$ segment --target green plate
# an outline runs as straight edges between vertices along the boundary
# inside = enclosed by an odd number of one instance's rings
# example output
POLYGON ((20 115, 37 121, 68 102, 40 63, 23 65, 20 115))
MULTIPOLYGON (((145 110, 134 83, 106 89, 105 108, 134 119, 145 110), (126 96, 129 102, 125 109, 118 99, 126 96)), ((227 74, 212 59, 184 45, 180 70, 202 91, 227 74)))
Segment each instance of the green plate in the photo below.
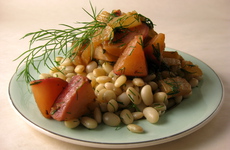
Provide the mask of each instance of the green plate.
MULTIPOLYGON (((133 122, 145 128, 145 133, 139 134, 131 133, 124 125, 118 130, 114 127, 110 127, 101 123, 96 130, 89 130, 80 126, 75 129, 70 129, 64 126, 64 123, 44 118, 40 113, 33 98, 32 94, 28 90, 28 86, 22 78, 17 79, 17 73, 14 74, 9 84, 8 91, 10 103, 11 103, 14 109, 27 123, 36 129, 47 135, 60 140, 80 145, 92 147, 105 148, 135 148, 159 144, 171 141, 187 135, 201 128, 213 118, 219 109, 223 100, 223 86, 221 81, 217 74, 206 64, 198 59, 188 54, 178 51, 185 59, 191 61, 199 66, 202 70, 204 74, 203 79, 199 84, 199 86, 193 89, 193 95, 189 98, 184 100, 181 104, 165 113, 160 119, 158 123, 154 124, 149 123, 145 119, 133 122)), ((47 68, 43 67, 41 72, 48 72, 47 68)), ((32 70, 34 77, 39 76, 36 72, 32 70)), ((167 48, 166 51, 176 51, 173 49, 167 48)))

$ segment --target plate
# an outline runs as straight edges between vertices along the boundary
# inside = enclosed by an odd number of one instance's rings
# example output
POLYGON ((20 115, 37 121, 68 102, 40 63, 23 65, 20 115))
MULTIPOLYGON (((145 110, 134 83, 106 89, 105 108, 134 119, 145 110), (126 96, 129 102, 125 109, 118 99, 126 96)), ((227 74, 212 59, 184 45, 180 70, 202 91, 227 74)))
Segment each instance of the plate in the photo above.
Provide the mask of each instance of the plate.
MULTIPOLYGON (((22 78, 17 79, 17 72, 13 75, 9 84, 8 91, 9 99, 14 109, 27 123, 39 131, 54 138, 67 142, 84 146, 103 148, 134 148, 154 145, 172 141, 185 136, 199 129, 209 122, 216 114, 220 108, 223 100, 223 86, 221 81, 217 74, 210 67, 200 60, 188 54, 178 51, 185 59, 191 61, 199 66, 202 70, 204 74, 203 79, 199 84, 199 86, 193 89, 193 95, 189 98, 184 100, 181 104, 165 113, 156 124, 152 124, 143 119, 144 120, 135 121, 135 123, 143 127, 145 132, 141 134, 136 134, 129 131, 125 126, 121 126, 119 129, 101 124, 94 130, 89 130, 80 126, 75 129, 70 129, 65 127, 63 122, 60 122, 44 118, 40 113, 33 98, 33 95, 28 90, 28 86, 22 78)), ((41 72, 49 72, 46 67, 41 68, 41 72)), ((39 75, 32 70, 32 73, 35 78, 39 75)), ((175 51, 175 50, 167 47, 166 51, 175 51)))

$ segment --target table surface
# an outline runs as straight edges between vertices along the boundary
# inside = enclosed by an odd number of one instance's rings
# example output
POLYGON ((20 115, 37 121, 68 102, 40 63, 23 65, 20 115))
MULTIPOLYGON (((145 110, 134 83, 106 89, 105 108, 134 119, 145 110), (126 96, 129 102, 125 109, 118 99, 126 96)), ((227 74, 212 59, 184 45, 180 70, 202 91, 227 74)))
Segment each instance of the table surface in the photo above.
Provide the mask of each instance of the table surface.
MULTIPOLYGON (((139 13, 149 17, 156 25, 154 29, 158 32, 165 33, 166 37, 166 46, 172 48, 185 52, 198 58, 210 66, 219 76, 223 82, 225 94, 223 105, 217 115, 206 125, 197 131, 183 138, 163 144, 141 148, 144 150, 157 149, 162 150, 167 148, 176 149, 217 150, 215 149, 225 150, 230 149, 230 115, 229 110, 230 104, 229 100, 230 82, 229 76, 230 72, 229 66, 230 46, 230 1, 226 0, 177 0, 173 1, 169 0, 160 1, 156 0, 127 0, 123 1, 113 0, 91 0, 92 4, 99 10, 103 9, 109 11, 116 9, 120 9, 124 12, 135 10, 139 13)), ((0 78, 0 98, 1 102, 0 109, 0 149, 26 149, 53 149, 57 150, 62 149, 75 150, 79 149, 84 150, 94 150, 99 148, 93 148, 71 144, 54 139, 43 134, 27 125, 15 112, 8 101, 7 92, 8 84, 11 77, 15 71, 18 61, 14 62, 13 60, 28 48, 28 39, 20 40, 22 36, 29 32, 36 31, 40 29, 58 28, 60 23, 71 24, 77 21, 91 21, 91 18, 84 13, 82 7, 90 11, 89 1, 81 0, 68 0, 64 1, 48 0, 41 0, 25 1, 12 0, 8 1, 0 0, 0 49, 1 53, 0 66, 1 73, 0 78)))

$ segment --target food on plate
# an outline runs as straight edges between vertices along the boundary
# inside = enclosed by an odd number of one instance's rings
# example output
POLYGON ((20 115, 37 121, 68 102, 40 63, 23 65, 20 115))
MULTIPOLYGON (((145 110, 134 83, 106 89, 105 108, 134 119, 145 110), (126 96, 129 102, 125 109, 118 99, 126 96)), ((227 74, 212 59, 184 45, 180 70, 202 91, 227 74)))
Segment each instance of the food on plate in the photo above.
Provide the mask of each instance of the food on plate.
POLYGON ((66 126, 70 128, 74 128, 81 124, 87 128, 94 129, 100 124, 105 124, 109 126, 118 127, 121 123, 125 124, 130 131, 136 133, 143 133, 145 129, 135 124, 139 120, 145 118, 149 122, 153 124, 157 123, 160 118, 167 110, 192 94, 192 88, 196 87, 201 79, 203 74, 201 69, 190 61, 185 59, 176 51, 165 51, 165 34, 154 31, 154 25, 150 19, 134 11, 125 13, 120 10, 114 10, 110 13, 104 10, 98 14, 92 8, 93 14, 91 15, 93 22, 83 22, 84 26, 76 28, 68 25, 63 25, 68 29, 60 30, 52 29, 33 32, 28 34, 24 37, 32 36, 29 50, 22 54, 19 58, 24 57, 19 66, 24 62, 26 63, 25 69, 19 75, 25 77, 25 81, 30 83, 32 91, 41 113, 47 118, 52 118, 59 121, 64 121, 66 126), (39 72, 41 80, 36 80, 30 73, 31 67, 39 72), (50 72, 42 73, 38 70, 42 62, 50 69, 50 72), (47 40, 43 45, 33 47, 34 42, 47 40), (54 89, 54 92, 48 92, 54 89))
POLYGON ((59 95, 67 85, 69 83, 59 78, 52 77, 52 78, 41 79, 32 81, 30 82, 30 86, 35 100, 37 105, 43 116, 47 118, 51 118, 50 112, 51 110, 51 108, 59 95))
POLYGON ((59 95, 51 108, 51 112, 50 113, 53 119, 60 121, 67 120, 69 120, 81 117, 83 115, 87 112, 87 106, 91 103, 92 103, 95 97, 94 91, 89 81, 85 76, 78 75, 73 77, 69 83, 59 95))

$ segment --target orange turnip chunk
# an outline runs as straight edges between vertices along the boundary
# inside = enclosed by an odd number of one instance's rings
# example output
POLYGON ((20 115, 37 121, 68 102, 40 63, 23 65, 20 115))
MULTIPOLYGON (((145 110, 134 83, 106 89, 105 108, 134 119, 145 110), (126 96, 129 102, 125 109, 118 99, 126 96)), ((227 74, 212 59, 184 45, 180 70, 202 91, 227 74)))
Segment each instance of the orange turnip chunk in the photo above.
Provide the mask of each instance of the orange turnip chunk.
POLYGON ((114 66, 114 73, 118 74, 119 75, 123 74, 129 76, 146 76, 148 73, 147 69, 147 65, 144 52, 142 47, 143 39, 142 35, 137 35, 139 36, 135 36, 133 40, 130 41, 130 42, 124 51, 118 59, 114 66))
POLYGON ((130 41, 136 36, 138 35, 142 35, 144 40, 148 35, 149 31, 149 27, 144 23, 143 23, 140 25, 129 29, 123 30, 125 31, 115 33, 112 41, 104 41, 102 44, 102 48, 112 55, 116 56, 120 56, 124 50, 127 46, 130 41))
POLYGON ((40 111, 45 118, 51 118, 50 113, 51 108, 57 98, 64 88, 67 86, 68 82, 65 81, 59 78, 46 78, 48 79, 43 79, 31 81, 30 84, 31 89, 35 100, 38 107, 40 111))
POLYGON ((75 75, 72 79, 68 85, 59 96, 51 109, 51 114, 53 118, 54 119, 59 121, 68 120, 75 118, 79 118, 87 112, 88 108, 87 108, 90 103, 94 101, 95 96, 94 91, 89 81, 86 77, 79 75, 75 75))
POLYGON ((154 35, 156 36, 152 38, 145 47, 144 50, 146 58, 151 61, 159 65, 160 65, 162 57, 162 53, 164 52, 165 48, 165 35, 162 33, 158 33, 160 34, 154 35))

